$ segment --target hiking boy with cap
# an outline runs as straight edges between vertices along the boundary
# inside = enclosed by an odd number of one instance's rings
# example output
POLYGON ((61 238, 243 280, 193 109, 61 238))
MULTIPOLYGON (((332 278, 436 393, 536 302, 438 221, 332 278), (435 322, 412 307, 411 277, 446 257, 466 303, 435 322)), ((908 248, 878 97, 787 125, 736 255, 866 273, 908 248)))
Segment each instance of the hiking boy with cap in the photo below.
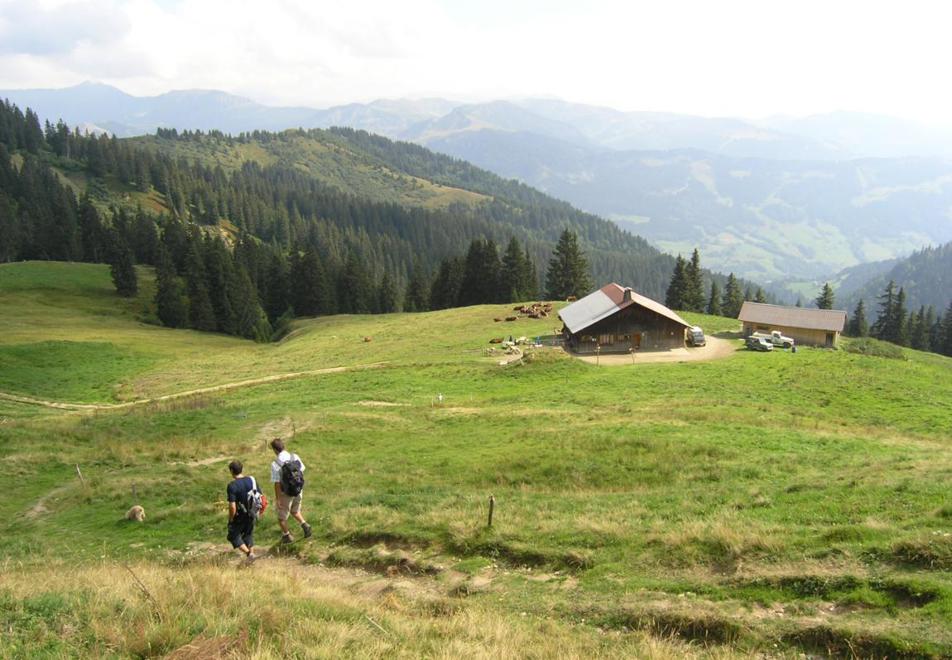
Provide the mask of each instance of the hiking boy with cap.
POLYGON ((228 467, 233 479, 227 486, 227 500, 229 505, 228 522, 228 539, 234 548, 245 554, 249 563, 255 561, 253 533, 256 521, 266 505, 254 477, 243 475, 243 463, 239 460, 233 460, 228 467))
POLYGON ((276 438, 271 441, 270 445, 276 455, 276 459, 271 463, 271 479, 274 484, 277 507, 276 508, 278 521, 282 531, 281 543, 291 543, 293 538, 289 530, 287 520, 290 513, 300 524, 305 538, 309 538, 312 534, 312 528, 305 520, 301 513, 302 490, 304 485, 304 474, 305 467, 299 456, 286 450, 284 443, 280 438, 276 438))

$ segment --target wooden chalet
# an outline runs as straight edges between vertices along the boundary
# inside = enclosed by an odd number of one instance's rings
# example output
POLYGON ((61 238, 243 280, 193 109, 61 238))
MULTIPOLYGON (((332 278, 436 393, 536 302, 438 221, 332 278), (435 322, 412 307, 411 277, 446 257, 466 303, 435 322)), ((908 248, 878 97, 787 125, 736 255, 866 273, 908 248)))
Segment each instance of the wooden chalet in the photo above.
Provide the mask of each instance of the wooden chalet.
POLYGON ((626 353, 632 350, 664 350, 683 347, 685 343, 685 330, 691 326, 676 313, 658 302, 639 294, 630 288, 611 283, 560 310, 559 316, 564 325, 563 338, 566 346, 572 351, 578 353, 626 353))
POLYGON ((744 302, 738 318, 743 324, 744 337, 756 332, 768 333, 775 330, 794 339, 797 344, 818 346, 835 347, 840 334, 844 329, 848 313, 841 310, 827 310, 802 308, 751 302, 744 302))

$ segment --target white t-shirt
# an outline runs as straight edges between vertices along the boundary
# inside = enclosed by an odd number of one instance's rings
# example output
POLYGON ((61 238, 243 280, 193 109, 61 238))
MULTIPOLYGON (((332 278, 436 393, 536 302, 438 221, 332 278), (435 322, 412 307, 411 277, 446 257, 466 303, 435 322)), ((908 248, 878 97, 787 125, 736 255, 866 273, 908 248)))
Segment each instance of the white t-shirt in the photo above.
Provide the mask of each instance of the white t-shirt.
POLYGON ((301 464, 301 469, 302 473, 306 470, 303 462, 297 454, 293 454, 285 450, 278 454, 275 461, 272 462, 271 467, 271 483, 280 483, 281 479, 281 466, 285 463, 292 460, 298 460, 301 464))

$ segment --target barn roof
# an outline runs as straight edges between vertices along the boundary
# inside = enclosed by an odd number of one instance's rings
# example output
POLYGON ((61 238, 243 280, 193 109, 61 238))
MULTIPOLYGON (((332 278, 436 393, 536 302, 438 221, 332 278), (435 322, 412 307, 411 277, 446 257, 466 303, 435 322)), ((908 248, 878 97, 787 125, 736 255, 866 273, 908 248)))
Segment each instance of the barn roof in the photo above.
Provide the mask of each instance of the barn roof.
POLYGON ((842 332, 846 322, 847 313, 842 310, 827 310, 802 308, 751 302, 744 302, 738 317, 742 322, 759 323, 770 325, 808 329, 842 332))
POLYGON ((639 305, 686 327, 691 327, 678 314, 663 305, 632 290, 615 283, 611 283, 563 308, 558 315, 570 332, 574 334, 632 305, 639 305))

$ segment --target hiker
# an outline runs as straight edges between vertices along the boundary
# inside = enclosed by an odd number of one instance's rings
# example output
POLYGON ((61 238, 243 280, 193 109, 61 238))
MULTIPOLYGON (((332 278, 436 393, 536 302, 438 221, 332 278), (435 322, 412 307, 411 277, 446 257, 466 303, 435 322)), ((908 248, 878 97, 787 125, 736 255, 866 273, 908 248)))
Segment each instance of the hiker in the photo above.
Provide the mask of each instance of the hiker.
POLYGON ((301 507, 305 466, 298 455, 288 452, 283 441, 278 437, 271 441, 270 445, 276 455, 276 459, 271 463, 271 479, 274 484, 278 522, 282 531, 281 543, 292 543, 293 539, 287 523, 289 513, 300 523, 304 537, 309 538, 312 534, 312 528, 305 520, 300 511, 301 507))
POLYGON ((242 462, 236 459, 231 462, 228 467, 233 479, 227 486, 227 500, 229 504, 228 525, 228 539, 234 548, 240 550, 246 557, 249 564, 255 561, 253 534, 257 519, 266 507, 266 502, 253 476, 244 476, 242 462))

